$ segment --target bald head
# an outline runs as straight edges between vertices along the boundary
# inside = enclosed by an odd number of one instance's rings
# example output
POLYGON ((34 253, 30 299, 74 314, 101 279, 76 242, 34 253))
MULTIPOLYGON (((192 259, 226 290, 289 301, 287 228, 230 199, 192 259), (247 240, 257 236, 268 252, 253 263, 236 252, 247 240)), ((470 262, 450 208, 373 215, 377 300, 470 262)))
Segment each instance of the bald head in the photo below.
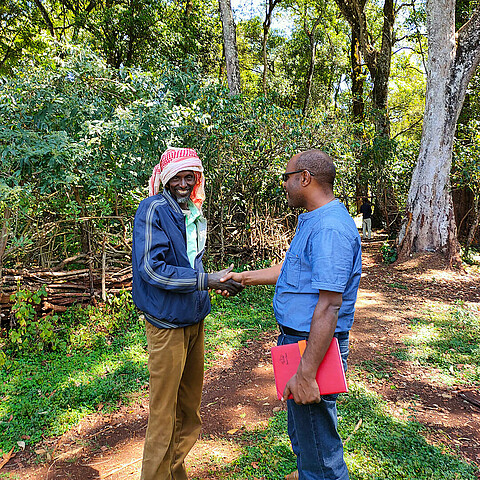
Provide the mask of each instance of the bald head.
POLYGON ((296 157, 296 170, 304 169, 310 171, 313 175, 314 180, 323 187, 328 187, 333 190, 333 186, 335 178, 336 172, 334 164, 330 157, 323 151, 317 149, 314 149, 299 153, 296 157))

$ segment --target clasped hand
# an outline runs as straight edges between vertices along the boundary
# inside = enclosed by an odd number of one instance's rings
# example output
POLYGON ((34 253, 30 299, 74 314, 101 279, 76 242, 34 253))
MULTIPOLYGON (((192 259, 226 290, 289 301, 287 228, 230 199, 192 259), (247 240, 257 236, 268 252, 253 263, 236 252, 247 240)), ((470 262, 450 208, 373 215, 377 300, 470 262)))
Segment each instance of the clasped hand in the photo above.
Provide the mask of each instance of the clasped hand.
POLYGON ((321 402, 321 397, 315 377, 311 378, 307 378, 297 371, 297 372, 287 383, 283 395, 282 401, 288 399, 291 394, 295 403, 304 405, 308 404, 317 403, 321 402))
POLYGON ((224 277, 233 270, 233 263, 230 267, 217 272, 209 273, 208 276, 208 288, 215 291, 220 294, 224 296, 233 296, 237 294, 243 290, 244 286, 231 278, 224 281, 219 281, 224 277))

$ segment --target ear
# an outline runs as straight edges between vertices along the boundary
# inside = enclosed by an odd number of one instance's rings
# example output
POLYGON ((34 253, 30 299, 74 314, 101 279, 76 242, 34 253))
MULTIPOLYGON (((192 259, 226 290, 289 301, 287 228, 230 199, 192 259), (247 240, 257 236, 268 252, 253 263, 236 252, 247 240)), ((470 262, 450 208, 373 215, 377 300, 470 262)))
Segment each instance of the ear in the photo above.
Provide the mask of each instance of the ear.
POLYGON ((302 173, 301 181, 301 185, 305 187, 309 185, 312 181, 312 177, 309 171, 308 170, 304 170, 302 173))

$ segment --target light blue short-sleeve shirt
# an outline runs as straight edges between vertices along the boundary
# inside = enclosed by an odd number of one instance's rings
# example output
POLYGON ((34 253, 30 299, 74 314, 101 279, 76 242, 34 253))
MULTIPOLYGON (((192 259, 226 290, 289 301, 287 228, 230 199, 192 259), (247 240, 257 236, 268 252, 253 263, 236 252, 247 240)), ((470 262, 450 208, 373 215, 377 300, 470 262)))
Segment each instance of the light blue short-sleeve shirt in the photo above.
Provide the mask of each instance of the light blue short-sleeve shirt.
POLYGON ((313 313, 318 301, 320 290, 342 293, 342 305, 339 311, 336 333, 349 331, 353 323, 356 299, 361 275, 361 240, 355 223, 342 203, 334 200, 315 210, 299 215, 297 230, 285 258, 276 286, 273 306, 278 323, 296 330, 309 332, 313 313))

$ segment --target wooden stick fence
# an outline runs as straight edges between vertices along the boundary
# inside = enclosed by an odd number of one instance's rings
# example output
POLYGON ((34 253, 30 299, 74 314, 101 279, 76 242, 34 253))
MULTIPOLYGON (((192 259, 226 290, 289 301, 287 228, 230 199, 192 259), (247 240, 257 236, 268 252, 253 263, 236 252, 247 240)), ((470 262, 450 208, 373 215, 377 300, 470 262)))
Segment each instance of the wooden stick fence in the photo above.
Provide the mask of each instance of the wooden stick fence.
POLYGON ((37 292, 43 285, 48 295, 42 299, 41 310, 45 315, 52 312, 63 312, 70 306, 74 304, 93 304, 106 298, 107 294, 131 289, 132 276, 130 265, 122 268, 107 268, 104 263, 102 268, 89 268, 67 271, 54 271, 50 269, 3 269, 0 281, 0 313, 3 325, 5 324, 10 314, 13 303, 11 297, 19 288, 37 292))

